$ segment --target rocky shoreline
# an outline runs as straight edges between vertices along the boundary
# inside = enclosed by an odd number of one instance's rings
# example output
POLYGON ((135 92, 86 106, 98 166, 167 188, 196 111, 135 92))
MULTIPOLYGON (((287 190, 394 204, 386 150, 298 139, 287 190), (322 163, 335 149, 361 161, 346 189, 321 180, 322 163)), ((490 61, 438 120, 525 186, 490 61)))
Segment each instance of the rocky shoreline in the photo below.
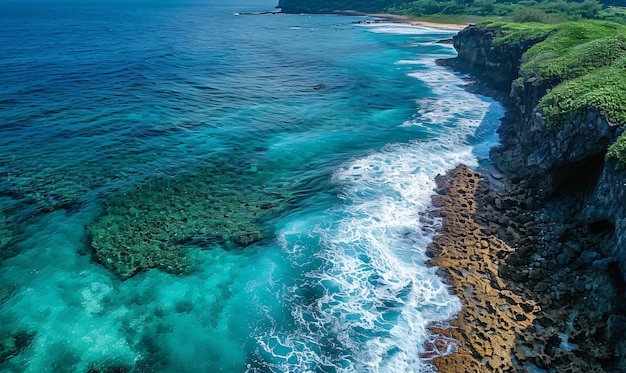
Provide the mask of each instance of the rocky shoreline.
POLYGON ((530 206, 542 206, 529 209, 529 202, 538 197, 530 195, 525 182, 515 184, 505 179, 503 189, 493 187, 486 176, 461 166, 437 178, 438 188, 434 197, 435 215, 443 218, 442 230, 428 249, 435 256, 429 263, 441 267, 441 273, 462 301, 463 309, 448 328, 430 327, 438 340, 426 349, 442 351, 452 342, 458 352, 434 358, 431 362, 442 372, 624 372, 624 363, 626 320, 617 314, 625 309, 624 300, 607 272, 587 265, 596 257, 583 249, 601 244, 607 239, 607 233, 602 227, 588 224, 578 219, 564 220, 573 207, 566 204, 559 208, 552 202, 533 201, 530 206))
MULTIPOLYGON (((548 88, 535 86, 530 82, 514 82, 510 96, 504 98, 508 111, 499 130, 501 145, 491 151, 491 159, 498 171, 497 184, 488 172, 482 175, 463 166, 438 177, 433 214, 443 218, 442 230, 428 249, 434 256, 430 263, 441 268, 442 274, 462 301, 463 309, 449 327, 431 326, 436 339, 427 345, 433 363, 440 372, 626 372, 626 308, 624 272, 624 194, 625 168, 596 148, 614 140, 621 130, 591 109, 586 117, 573 118, 572 124, 559 131, 549 131, 536 107, 538 99, 548 88)), ((490 43, 496 31, 478 29, 472 26, 456 36, 453 42, 460 56, 446 65, 472 73, 481 82, 499 71, 510 83, 522 54, 531 44, 493 47, 490 43)), ((502 79, 495 88, 506 86, 502 79)))
POLYGON ((484 195, 490 189, 485 178, 464 166, 460 166, 444 176, 437 176, 437 194, 432 198, 436 209, 433 215, 443 218, 442 230, 429 247, 429 252, 435 256, 429 263, 441 268, 441 273, 461 300, 463 305, 462 311, 451 323, 450 328, 432 327, 431 331, 437 336, 434 346, 439 351, 444 351, 436 344, 451 340, 456 341, 458 353, 435 358, 433 362, 440 372, 464 372, 509 371, 513 366, 511 351, 515 348, 516 337, 530 327, 540 311, 536 302, 513 291, 498 273, 502 259, 515 251, 496 235, 486 231, 478 218, 478 210, 483 208, 484 195))

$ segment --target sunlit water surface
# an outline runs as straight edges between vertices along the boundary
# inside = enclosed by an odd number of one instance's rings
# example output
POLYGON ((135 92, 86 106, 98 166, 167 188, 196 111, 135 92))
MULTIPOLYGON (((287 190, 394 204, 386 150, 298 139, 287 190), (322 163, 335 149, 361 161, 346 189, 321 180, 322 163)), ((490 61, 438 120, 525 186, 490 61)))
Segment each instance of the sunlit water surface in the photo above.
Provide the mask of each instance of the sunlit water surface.
MULTIPOLYGON (((201 4, 172 5, 118 4, 111 6, 44 3, 34 6, 12 4, 0 14, 0 151, 0 253, 0 371, 50 372, 125 371, 165 372, 424 372, 430 368, 419 357, 428 338, 427 323, 450 319, 461 307, 426 261, 426 248, 438 223, 422 215, 430 208, 435 176, 462 163, 474 165, 486 157, 502 108, 490 99, 465 92, 463 77, 435 64, 435 59, 455 56, 453 48, 435 41, 452 36, 453 32, 398 25, 356 25, 359 18, 298 15, 236 15, 239 11, 266 10, 244 2, 231 5, 201 4), (220 239, 190 240, 183 248, 194 264, 183 273, 145 268, 126 280, 96 260, 93 236, 115 234, 108 222, 137 220, 128 211, 175 211, 179 223, 215 226, 196 212, 221 203, 228 197, 220 239), (206 193, 211 203, 198 206, 199 199, 177 195, 175 207, 166 193, 141 191, 158 190, 166 180, 191 194, 206 193), (261 240, 247 245, 233 245, 228 238, 233 229, 260 231, 261 240), (256 209, 236 205, 272 194, 271 208, 263 204, 263 218, 255 219, 256 209), (142 210, 150 202, 161 207, 142 210), (110 207, 127 205, 140 210, 110 207)), ((165 222, 157 234, 173 234, 165 222)), ((149 233, 137 230, 137 241, 149 233)))

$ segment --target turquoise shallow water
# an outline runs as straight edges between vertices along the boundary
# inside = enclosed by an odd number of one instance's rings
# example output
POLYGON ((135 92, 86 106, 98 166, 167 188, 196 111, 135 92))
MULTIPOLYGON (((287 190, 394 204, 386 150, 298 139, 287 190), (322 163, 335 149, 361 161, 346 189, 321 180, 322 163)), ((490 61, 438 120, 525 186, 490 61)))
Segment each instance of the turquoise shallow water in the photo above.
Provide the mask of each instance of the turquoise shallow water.
POLYGON ((432 269, 425 266, 426 248, 438 223, 421 215, 429 209, 435 176, 463 162, 474 166, 487 155, 502 108, 491 100, 465 92, 462 77, 434 64, 435 58, 454 56, 454 49, 434 41, 451 36, 451 32, 396 25, 355 25, 359 18, 288 15, 243 16, 237 12, 268 9, 274 5, 242 1, 229 5, 212 4, 66 3, 11 4, 0 16, 1 28, 12 31, 0 34, 0 202, 0 370, 35 372, 139 371, 152 372, 419 372, 431 369, 418 358, 428 337, 426 323, 448 320, 461 307, 432 269))

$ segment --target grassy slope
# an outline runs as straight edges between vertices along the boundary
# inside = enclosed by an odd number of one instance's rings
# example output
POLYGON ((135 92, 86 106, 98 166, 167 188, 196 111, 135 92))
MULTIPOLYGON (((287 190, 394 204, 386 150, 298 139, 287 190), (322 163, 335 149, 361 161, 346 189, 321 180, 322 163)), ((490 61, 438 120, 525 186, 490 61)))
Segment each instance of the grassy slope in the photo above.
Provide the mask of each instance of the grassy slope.
MULTIPOLYGON (((523 79, 540 83, 548 82, 555 87, 541 99, 539 104, 550 126, 557 128, 568 122, 576 114, 586 115, 588 108, 595 108, 605 115, 610 122, 622 125, 626 125, 626 26, 610 22, 596 21, 582 21, 550 25, 531 23, 509 23, 485 22, 480 26, 501 28, 502 32, 496 39, 496 43, 508 43, 548 34, 547 38, 531 48, 524 54, 520 71, 523 79)), ((609 150, 609 154, 626 163, 626 136, 622 136, 609 150)))

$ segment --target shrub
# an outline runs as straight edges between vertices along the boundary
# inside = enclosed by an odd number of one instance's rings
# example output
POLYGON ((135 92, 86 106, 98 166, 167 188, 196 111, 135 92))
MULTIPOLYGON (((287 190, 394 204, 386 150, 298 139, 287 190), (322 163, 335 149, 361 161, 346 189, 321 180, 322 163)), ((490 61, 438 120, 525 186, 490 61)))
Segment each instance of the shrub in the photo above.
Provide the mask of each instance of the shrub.
MULTIPOLYGON (((506 44, 541 37, 546 39, 531 47, 523 56, 520 71, 521 77, 516 80, 518 85, 533 77, 533 82, 547 84, 551 88, 547 94, 540 99, 539 106, 546 118, 548 126, 554 128, 561 127, 577 115, 585 115, 591 107, 596 109, 612 123, 626 126, 626 27, 619 24, 602 21, 582 21, 550 25, 535 23, 522 23, 516 24, 489 22, 481 23, 479 27, 495 28, 500 30, 495 40, 495 44, 506 44)), ((609 155, 617 158, 626 164, 626 136, 622 136, 609 150, 609 155)))
POLYGON ((578 78, 568 80, 557 86, 542 98, 539 105, 547 119, 549 126, 559 128, 575 115, 580 114, 584 115, 588 108, 596 108, 611 122, 622 125, 626 124, 626 75, 626 71, 622 68, 602 68, 578 78))
POLYGON ((561 80, 578 76, 594 68, 607 66, 617 59, 611 56, 620 57, 623 51, 621 48, 626 40, 623 36, 615 37, 615 35, 626 35, 626 26, 609 22, 591 21, 583 21, 581 22, 568 22, 554 26, 546 40, 533 46, 525 53, 520 71, 523 76, 528 77, 534 76, 543 80, 557 78, 561 80), (545 58, 546 53, 550 53, 556 57, 549 60, 545 58))
POLYGON ((614 144, 609 147, 607 154, 611 157, 618 159, 621 163, 626 164, 626 135, 621 135, 614 144))
POLYGON ((523 7, 518 7, 512 12, 511 17, 514 22, 528 22, 551 23, 556 23, 556 18, 549 15, 544 11, 540 9, 528 7, 523 7))

